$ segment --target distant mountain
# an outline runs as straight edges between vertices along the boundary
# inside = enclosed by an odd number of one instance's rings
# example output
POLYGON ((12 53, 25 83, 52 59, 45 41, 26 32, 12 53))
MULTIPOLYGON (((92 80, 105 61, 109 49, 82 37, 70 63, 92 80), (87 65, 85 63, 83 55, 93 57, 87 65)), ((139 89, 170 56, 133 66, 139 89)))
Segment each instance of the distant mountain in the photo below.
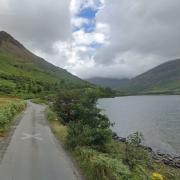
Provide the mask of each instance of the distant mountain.
POLYGON ((0 31, 0 94, 3 93, 10 94, 17 93, 21 94, 22 93, 35 94, 43 92, 56 92, 58 89, 65 88, 84 87, 89 86, 89 83, 86 82, 71 74, 65 70, 55 66, 49 63, 48 62, 32 53, 28 50, 20 43, 7 33, 3 31, 0 31))
POLYGON ((118 79, 108 78, 94 77, 95 78, 86 79, 86 81, 90 82, 90 83, 104 87, 109 87, 113 89, 115 89, 120 88, 120 87, 125 85, 126 82, 127 84, 128 79, 118 79))
POLYGON ((172 60, 162 64, 134 78, 130 79, 121 79, 103 78, 97 77, 89 79, 87 79, 88 82, 105 87, 111 87, 112 89, 116 89, 121 91, 122 92, 126 92, 130 94, 180 94, 180 59, 175 59, 177 60, 172 60))
POLYGON ((180 94, 180 59, 175 59, 177 60, 172 60, 168 62, 162 64, 138 76, 130 80, 128 83, 124 84, 124 87, 119 87, 120 90, 127 91, 130 93, 135 94, 180 94))

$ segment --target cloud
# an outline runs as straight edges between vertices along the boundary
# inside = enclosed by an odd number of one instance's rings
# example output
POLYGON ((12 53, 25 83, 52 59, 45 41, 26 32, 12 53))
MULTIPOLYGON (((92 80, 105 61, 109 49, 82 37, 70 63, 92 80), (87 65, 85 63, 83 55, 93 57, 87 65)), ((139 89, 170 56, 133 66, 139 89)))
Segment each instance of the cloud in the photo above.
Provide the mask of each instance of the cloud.
POLYGON ((71 30, 69 6, 70 2, 69 0, 59 0, 61 1, 55 0, 23 0, 19 1, 15 0, 0 0, 0 5, 1 3, 0 10, 1 14, 0 17, 0 29, 7 31, 13 35, 16 38, 22 42, 33 50, 37 50, 44 51, 52 53, 53 47, 54 42, 61 40, 63 41, 68 39, 71 35, 71 30))
POLYGON ((106 39, 107 41, 105 34, 100 31, 98 32, 99 31, 95 31, 91 33, 86 33, 82 30, 80 30, 73 33, 73 35, 74 41, 79 45, 87 45, 87 46, 92 44, 93 43, 103 44, 106 43, 106 39))
POLYGON ((52 63, 68 70, 72 73, 84 78, 96 76, 122 78, 135 76, 157 65, 166 61, 180 56, 179 46, 180 38, 179 30, 180 28, 180 20, 179 22, 180 13, 179 9, 180 5, 180 0, 160 0, 156 1, 138 0, 58 0, 20 0, 0 0, 0 30, 6 30, 31 50, 35 53, 43 57, 52 63))
POLYGON ((76 18, 72 18, 71 21, 72 26, 79 28, 86 24, 89 24, 90 22, 91 21, 85 18, 79 17, 74 17, 76 18))
MULTIPOLYGON (((110 0, 112 1, 105 0, 95 17, 96 24, 93 32, 87 34, 81 29, 80 31, 73 33, 75 41, 79 44, 87 45, 95 41, 101 44, 100 48, 95 49, 94 54, 90 54, 89 61, 83 55, 83 59, 80 53, 78 59, 82 59, 86 62, 82 65, 82 63, 78 64, 72 71, 82 77, 89 76, 97 76, 121 78, 135 76, 163 62, 176 58, 180 56, 179 47, 180 36, 178 31, 180 28, 180 22, 177 17, 180 17, 180 13, 179 9, 180 3, 178 0, 174 0, 170 1, 166 0, 154 1, 148 1, 140 0, 136 1, 126 0, 110 0), (98 30, 100 34, 96 33, 98 30)), ((85 6, 79 3, 76 14, 85 6)), ((91 3, 92 7, 96 5, 91 3)))
POLYGON ((96 63, 100 64, 109 65, 115 62, 117 58, 119 59, 123 59, 124 63, 131 68, 132 64, 137 70, 137 74, 138 74, 158 64, 163 62, 180 56, 179 45, 180 37, 178 29, 180 29, 180 21, 177 19, 180 17, 180 13, 179 9, 180 5, 180 1, 176 0, 169 1, 167 0, 151 1, 137 0, 139 1, 123 0, 118 1, 114 0, 110 1, 106 0, 106 4, 104 8, 100 11, 97 17, 98 21, 109 25, 111 29, 110 36, 110 44, 97 52, 95 59, 96 63), (141 59, 137 59, 138 56, 141 59))
POLYGON ((101 9, 104 4, 104 0, 71 0, 70 9, 70 10, 73 15, 77 15, 78 13, 84 9, 89 8, 94 9, 92 10, 97 10, 101 9))

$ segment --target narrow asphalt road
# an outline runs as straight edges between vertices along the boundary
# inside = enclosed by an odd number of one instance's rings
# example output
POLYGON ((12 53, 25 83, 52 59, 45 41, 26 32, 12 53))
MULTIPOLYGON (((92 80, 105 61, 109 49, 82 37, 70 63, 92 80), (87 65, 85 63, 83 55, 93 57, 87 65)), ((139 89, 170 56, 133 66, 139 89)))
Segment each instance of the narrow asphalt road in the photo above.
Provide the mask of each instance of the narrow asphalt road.
POLYGON ((28 106, 23 114, 22 118, 13 135, 9 145, 5 153, 0 165, 0 180, 74 180, 81 179, 79 174, 71 161, 55 138, 50 129, 45 119, 44 114, 45 106, 34 104, 28 101, 28 106))

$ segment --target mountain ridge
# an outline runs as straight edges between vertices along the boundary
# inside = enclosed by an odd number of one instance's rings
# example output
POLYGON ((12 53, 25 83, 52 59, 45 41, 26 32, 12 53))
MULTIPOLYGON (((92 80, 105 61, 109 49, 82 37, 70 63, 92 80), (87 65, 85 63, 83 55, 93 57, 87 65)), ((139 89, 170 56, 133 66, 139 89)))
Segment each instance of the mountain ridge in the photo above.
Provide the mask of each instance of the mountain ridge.
POLYGON ((171 60, 161 64, 131 79, 125 84, 123 88, 119 87, 120 90, 124 90, 129 92, 133 94, 165 94, 180 94, 180 60, 178 57, 177 59, 171 60))
POLYGON ((18 41, 9 34, 2 30, 0 33, 0 95, 3 91, 5 93, 6 91, 11 94, 28 93, 38 93, 39 91, 44 92, 54 92, 62 88, 72 88, 78 86, 82 87, 86 87, 90 85, 90 84, 73 75, 64 69, 58 67, 48 62, 42 58, 36 55, 31 52, 18 41))
POLYGON ((176 58, 178 59, 171 60, 161 64, 133 78, 129 79, 122 79, 102 78, 98 77, 87 79, 87 81, 91 82, 91 83, 105 87, 110 87, 121 92, 123 92, 127 93, 131 95, 132 94, 180 94, 180 58, 176 58))
POLYGON ((130 79, 122 79, 110 78, 94 77, 92 78, 86 79, 86 81, 90 82, 90 83, 104 87, 109 87, 113 89, 116 89, 124 85, 124 83, 125 83, 130 79))

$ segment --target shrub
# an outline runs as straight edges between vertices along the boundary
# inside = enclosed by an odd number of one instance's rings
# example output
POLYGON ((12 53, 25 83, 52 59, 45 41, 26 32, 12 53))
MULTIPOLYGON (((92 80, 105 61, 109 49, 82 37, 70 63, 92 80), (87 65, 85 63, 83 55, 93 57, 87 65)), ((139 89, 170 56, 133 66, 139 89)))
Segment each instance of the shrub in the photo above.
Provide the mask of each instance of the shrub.
POLYGON ((49 121, 57 120, 57 114, 56 116, 55 112, 52 111, 51 108, 47 108, 45 114, 46 112, 46 116, 49 121))
POLYGON ((127 139, 128 143, 134 145, 134 146, 138 146, 142 143, 143 139, 143 136, 141 132, 136 132, 134 133, 129 135, 127 139))
POLYGON ((67 146, 71 149, 73 149, 78 146, 90 146, 98 150, 103 151, 106 143, 110 142, 112 135, 112 131, 110 130, 110 126, 111 124, 109 120, 106 116, 101 114, 101 110, 96 107, 96 103, 97 99, 96 91, 91 90, 93 89, 88 89, 83 93, 80 91, 73 91, 61 92, 57 98, 55 104, 54 103, 54 108, 60 118, 62 118, 63 122, 68 125, 68 127, 67 146))
POLYGON ((67 144, 70 149, 73 149, 78 146, 90 146, 95 149, 102 151, 104 151, 105 145, 107 143, 111 141, 111 130, 107 128, 92 128, 88 125, 87 124, 85 125, 80 121, 78 122, 73 122, 69 123, 68 129, 67 144))
POLYGON ((73 110, 72 110, 75 103, 77 103, 77 100, 78 102, 80 98, 80 94, 75 91, 63 91, 59 93, 54 104, 54 109, 59 117, 60 118, 62 119, 64 124, 66 124, 70 122, 72 119, 73 121, 73 110))
POLYGON ((150 158, 149 153, 145 150, 143 148, 139 147, 140 143, 142 142, 143 136, 141 133, 137 132, 128 136, 128 141, 126 145, 125 154, 125 161, 132 169, 139 165, 150 165, 147 163, 150 163, 150 158))
POLYGON ((98 152, 92 149, 86 148, 76 149, 77 155, 81 160, 83 168, 89 168, 85 170, 88 171, 89 177, 89 179, 98 180, 110 180, 108 179, 117 180, 128 180, 130 176, 130 172, 127 166, 122 163, 122 161, 110 157, 109 158, 107 154, 101 153, 98 152))
POLYGON ((49 103, 45 100, 40 98, 37 98, 33 99, 30 101, 36 104, 47 104, 49 103))
POLYGON ((16 114, 23 110, 25 107, 26 103, 23 101, 21 101, 17 100, 19 101, 15 102, 9 104, 4 107, 0 108, 0 132, 2 133, 9 127, 10 123, 16 114))

